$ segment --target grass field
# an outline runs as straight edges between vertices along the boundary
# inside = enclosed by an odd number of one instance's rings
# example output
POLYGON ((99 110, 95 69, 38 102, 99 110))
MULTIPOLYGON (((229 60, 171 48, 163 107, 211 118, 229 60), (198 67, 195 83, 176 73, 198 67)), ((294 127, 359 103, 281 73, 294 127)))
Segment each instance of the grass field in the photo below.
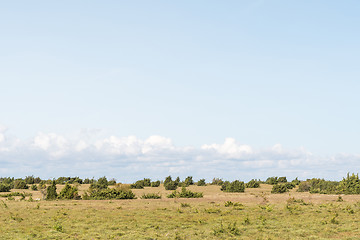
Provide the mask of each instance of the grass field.
MULTIPOLYGON (((263 184, 259 189, 246 189, 244 193, 225 193, 221 191, 219 186, 190 186, 191 191, 204 192, 204 197, 196 199, 169 199, 165 197, 172 191, 167 191, 161 186, 157 188, 134 189, 133 191, 139 198, 134 200, 106 200, 32 201, 20 201, 18 196, 13 201, 6 198, 0 198, 0 239, 360 239, 360 195, 341 195, 343 201, 339 201, 339 196, 303 193, 299 193, 294 189, 284 194, 270 194, 272 186, 263 184), (144 193, 158 193, 162 194, 162 199, 144 200, 139 197, 144 193)), ((31 192, 33 199, 41 198, 41 193, 37 191, 25 190, 11 190, 22 192, 31 192)), ((90 185, 80 185, 80 195, 87 189, 90 185)), ((58 185, 58 192, 64 186, 58 185)))

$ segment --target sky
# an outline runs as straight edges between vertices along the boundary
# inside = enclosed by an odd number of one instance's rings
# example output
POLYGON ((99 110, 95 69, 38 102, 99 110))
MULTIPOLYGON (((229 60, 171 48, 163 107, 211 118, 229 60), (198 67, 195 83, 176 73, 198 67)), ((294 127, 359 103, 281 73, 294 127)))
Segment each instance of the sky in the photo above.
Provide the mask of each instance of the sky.
POLYGON ((359 172, 360 160, 359 140, 360 132, 360 67, 360 2, 354 1, 211 1, 5 1, 0 4, 0 176, 22 177, 32 175, 48 178, 63 176, 98 177, 105 176, 125 182, 130 182, 146 177, 160 180, 169 175, 185 177, 204 178, 208 181, 215 177, 231 180, 265 179, 270 176, 298 177, 303 179, 315 177, 339 180, 349 172, 359 172))

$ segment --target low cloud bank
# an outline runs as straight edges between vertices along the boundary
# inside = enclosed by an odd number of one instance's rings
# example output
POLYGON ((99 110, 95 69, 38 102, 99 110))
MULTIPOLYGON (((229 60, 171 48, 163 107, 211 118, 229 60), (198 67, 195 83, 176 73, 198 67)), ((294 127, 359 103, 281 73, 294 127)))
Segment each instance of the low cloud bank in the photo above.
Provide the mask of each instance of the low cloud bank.
POLYGON ((258 149, 238 142, 232 138, 226 138, 223 143, 204 144, 200 148, 190 147, 177 147, 173 144, 171 139, 161 136, 151 136, 146 139, 140 139, 134 136, 121 137, 113 136, 102 138, 89 136, 90 132, 71 138, 53 133, 39 133, 31 139, 23 140, 8 135, 5 127, 0 126, 0 176, 6 176, 23 177, 27 175, 35 175, 44 178, 50 178, 62 176, 98 177, 105 176, 124 182, 131 182, 144 177, 149 177, 153 179, 163 179, 168 175, 184 177, 191 175, 194 179, 205 178, 209 182, 214 176, 228 180, 239 179, 247 181, 253 178, 265 179, 270 176, 286 176, 290 178, 298 177, 302 179, 316 177, 339 180, 349 172, 357 172, 360 165, 360 155, 352 154, 340 154, 332 156, 317 156, 303 148, 293 149, 285 149, 279 144, 263 149, 258 149))

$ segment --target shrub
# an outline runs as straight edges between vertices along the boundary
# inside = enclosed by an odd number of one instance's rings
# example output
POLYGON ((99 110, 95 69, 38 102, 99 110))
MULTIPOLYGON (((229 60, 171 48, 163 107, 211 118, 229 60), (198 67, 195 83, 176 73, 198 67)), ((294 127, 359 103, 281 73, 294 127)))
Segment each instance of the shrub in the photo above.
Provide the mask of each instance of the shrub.
POLYGON ((288 182, 286 183, 285 184, 285 185, 287 189, 291 189, 295 188, 296 185, 293 183, 288 182))
POLYGON ((165 189, 168 190, 176 190, 178 186, 178 183, 176 181, 172 181, 170 182, 166 182, 168 183, 164 184, 165 189))
POLYGON ((300 183, 298 191, 300 192, 304 191, 308 191, 311 193, 331 194, 336 194, 338 191, 337 187, 338 189, 339 182, 333 181, 327 181, 323 179, 314 178, 312 179, 307 179, 304 183, 304 181, 300 183))
POLYGON ((105 176, 100 178, 96 181, 93 181, 90 186, 91 189, 99 189, 97 190, 103 189, 107 189, 108 187, 108 182, 105 176))
POLYGON ((150 187, 151 185, 151 179, 149 178, 145 178, 143 179, 144 185, 144 187, 150 187))
POLYGON ((175 180, 176 184, 179 184, 180 182, 180 177, 177 177, 175 180))
POLYGON ((245 190, 245 186, 244 182, 237 180, 236 180, 232 182, 226 181, 224 182, 221 188, 221 191, 228 192, 244 192, 245 190))
POLYGON ((177 180, 173 181, 172 180, 171 176, 169 176, 165 179, 164 184, 164 186, 166 190, 176 190, 178 186, 179 182, 178 179, 179 181, 179 177, 177 180))
POLYGON ((83 199, 105 200, 108 199, 134 199, 136 198, 134 193, 130 190, 126 190, 116 189, 115 188, 111 189, 107 188, 108 189, 98 189, 90 191, 90 195, 87 194, 87 193, 83 195, 83 199))
POLYGON ((29 188, 25 181, 21 179, 18 179, 14 181, 14 189, 27 189, 29 188))
POLYGON ((188 190, 184 187, 183 186, 181 192, 177 192, 176 190, 166 197, 171 198, 201 198, 203 197, 203 193, 199 192, 193 192, 189 190, 188 190))
POLYGON ((35 183, 35 179, 34 176, 26 176, 24 182, 25 180, 26 184, 34 184, 35 183))
POLYGON ((201 179, 197 182, 197 186, 206 186, 206 184, 205 179, 201 179))
POLYGON ((57 189, 56 187, 56 183, 54 179, 52 182, 52 185, 48 187, 47 186, 46 200, 55 200, 57 198, 57 194, 56 189, 57 189))
POLYGON ((185 186, 189 186, 194 184, 192 177, 193 176, 189 176, 185 179, 184 184, 185 186))
POLYGON ((0 192, 9 192, 11 188, 12 187, 8 184, 0 183, 0 192))
POLYGON ((137 181, 133 184, 130 185, 132 189, 143 189, 144 187, 144 181, 143 180, 139 180, 137 181))
POLYGON ((212 182, 209 184, 213 185, 217 185, 221 186, 224 182, 222 179, 218 178, 213 178, 212 182))
POLYGON ((278 177, 269 177, 268 179, 267 177, 266 184, 274 185, 278 183, 278 177))
POLYGON ((170 176, 169 176, 165 178, 164 183, 165 184, 172 181, 172 177, 170 176))
POLYGON ((161 195, 158 193, 150 193, 146 194, 144 193, 141 197, 141 199, 161 199, 161 195))
POLYGON ((292 183, 296 184, 294 185, 298 185, 302 182, 299 180, 298 180, 297 176, 293 181, 292 179, 292 183))
POLYGON ((151 187, 159 187, 160 185, 160 181, 158 180, 154 182, 151 182, 151 187))
POLYGON ((108 185, 111 186, 115 185, 116 184, 116 180, 114 179, 110 179, 112 180, 108 181, 108 185))
POLYGON ((36 184, 34 184, 31 186, 31 190, 36 191, 38 190, 38 188, 36 184))
POLYGON ((260 186, 260 184, 257 180, 253 179, 251 180, 247 183, 246 183, 245 187, 246 185, 246 188, 259 188, 260 186))
POLYGON ((77 188, 72 186, 68 183, 67 182, 65 186, 62 190, 59 195, 59 199, 78 199, 81 197, 78 194, 78 190, 77 188))
POLYGON ((272 189, 271 193, 284 193, 289 191, 285 184, 275 184, 272 189))
POLYGON ((309 182, 305 181, 301 182, 299 185, 299 189, 298 187, 297 192, 308 192, 310 191, 310 187, 311 187, 309 182))
POLYGON ((279 177, 278 179, 278 183, 287 183, 287 178, 285 177, 279 177))
POLYGON ((360 182, 358 174, 355 175, 354 173, 351 175, 348 173, 346 178, 343 178, 342 182, 341 180, 338 186, 338 193, 347 194, 360 194, 360 182))

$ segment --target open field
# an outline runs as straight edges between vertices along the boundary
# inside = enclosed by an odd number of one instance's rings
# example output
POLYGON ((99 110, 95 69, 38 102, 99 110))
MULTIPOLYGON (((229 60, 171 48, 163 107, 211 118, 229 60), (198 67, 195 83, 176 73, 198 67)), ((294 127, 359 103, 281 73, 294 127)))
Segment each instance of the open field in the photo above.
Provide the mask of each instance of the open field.
MULTIPOLYGON (((220 190, 220 186, 212 185, 203 187, 197 186, 189 186, 190 190, 204 193, 204 197, 196 199, 169 199, 165 197, 172 191, 167 191, 161 186, 157 188, 133 189, 138 198, 134 200, 96 200, 30 201, 10 200, 0 197, 0 239, 360 239, 360 195, 341 195, 343 201, 338 201, 338 195, 325 195, 305 193, 298 193, 295 188, 288 193, 280 194, 271 194, 271 185, 262 184, 260 188, 251 189, 247 188, 244 193, 225 193, 220 190), (139 198, 144 193, 158 193, 162 194, 162 199, 146 200, 139 198), (234 205, 224 206, 226 201, 231 201, 234 205)), ((40 198, 42 194, 38 191, 24 190, 11 190, 22 192, 31 192, 33 199, 40 198)), ((79 189, 81 194, 90 186, 80 184, 79 189)), ((57 185, 59 192, 64 185, 57 185)))

